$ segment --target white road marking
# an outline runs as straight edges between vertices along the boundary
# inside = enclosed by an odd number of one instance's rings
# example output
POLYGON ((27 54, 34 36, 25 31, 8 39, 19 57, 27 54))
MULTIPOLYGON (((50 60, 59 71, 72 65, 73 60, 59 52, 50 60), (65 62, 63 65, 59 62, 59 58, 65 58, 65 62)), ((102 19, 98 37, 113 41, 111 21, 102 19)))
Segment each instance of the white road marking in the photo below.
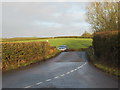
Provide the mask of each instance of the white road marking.
POLYGON ((60 76, 56 76, 56 77, 53 78, 55 79, 60 78, 58 77, 60 76))
POLYGON ((69 72, 65 73, 67 74, 71 73, 69 72))
POLYGON ((65 76, 65 74, 60 75, 63 76, 65 76))
POLYGON ((73 70, 69 71, 71 72, 75 71, 73 70))
MULTIPOLYGON (((86 61, 84 64, 80 66, 73 70, 71 70, 71 71, 66 73, 66 74, 70 74, 68 73, 73 72, 81 68, 86 64, 88 63, 86 61)), ((44 82, 39 82, 34 85, 39 85, 43 83, 44 82)), ((23 88, 29 88, 33 86, 27 86, 23 88)), ((58 77, 60 76, 56 76, 56 77, 53 78, 55 79, 60 78, 58 77)), ((47 81, 51 81, 53 79, 47 79, 49 80, 45 80, 47 81)), ((61 76, 65 76, 65 74, 61 74, 63 75, 59 75, 61 76)))
POLYGON ((76 71, 78 69, 73 69, 76 71))
POLYGON ((83 66, 87 64, 87 62, 84 63, 84 64, 78 67, 78 69, 82 68, 83 66))
POLYGON ((80 67, 76 68, 78 69, 82 68, 80 67))
POLYGON ((36 83, 36 85, 39 85, 43 83, 44 82, 40 82, 36 83))
POLYGON ((51 81, 53 79, 47 79, 49 80, 45 80, 47 81, 51 81))
POLYGON ((30 88, 32 86, 25 86, 27 87, 23 87, 26 88, 30 88))

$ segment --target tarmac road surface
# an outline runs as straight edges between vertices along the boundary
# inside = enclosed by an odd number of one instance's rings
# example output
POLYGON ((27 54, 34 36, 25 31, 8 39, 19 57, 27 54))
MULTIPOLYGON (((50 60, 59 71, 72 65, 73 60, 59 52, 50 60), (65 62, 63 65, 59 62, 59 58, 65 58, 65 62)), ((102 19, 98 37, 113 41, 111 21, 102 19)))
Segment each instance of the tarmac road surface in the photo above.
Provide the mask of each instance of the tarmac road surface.
POLYGON ((2 82, 2 87, 5 88, 118 88, 118 80, 113 76, 107 74, 101 71, 88 63, 87 58, 85 52, 80 52, 76 51, 74 52, 63 52, 59 55, 56 57, 51 59, 44 62, 37 63, 29 66, 14 70, 6 72, 3 73, 2 82))

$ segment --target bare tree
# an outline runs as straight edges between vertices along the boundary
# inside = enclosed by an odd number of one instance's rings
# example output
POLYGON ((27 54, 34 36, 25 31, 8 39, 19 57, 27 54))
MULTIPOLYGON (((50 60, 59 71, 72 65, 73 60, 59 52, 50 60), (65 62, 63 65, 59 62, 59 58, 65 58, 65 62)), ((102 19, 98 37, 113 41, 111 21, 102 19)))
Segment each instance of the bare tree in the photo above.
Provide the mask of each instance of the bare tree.
POLYGON ((88 18, 87 20, 91 25, 93 29, 94 32, 104 31, 111 30, 118 30, 118 12, 119 14, 118 9, 118 2, 92 2, 87 8, 87 14, 88 18))

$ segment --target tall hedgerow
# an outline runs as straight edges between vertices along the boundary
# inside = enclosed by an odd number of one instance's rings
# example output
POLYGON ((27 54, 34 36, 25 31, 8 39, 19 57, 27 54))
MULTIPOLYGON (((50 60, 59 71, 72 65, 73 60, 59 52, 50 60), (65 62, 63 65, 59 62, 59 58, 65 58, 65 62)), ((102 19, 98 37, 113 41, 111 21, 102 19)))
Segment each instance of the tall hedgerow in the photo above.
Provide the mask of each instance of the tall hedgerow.
POLYGON ((13 69, 23 66, 29 65, 29 64, 37 62, 45 59, 49 56, 49 57, 53 55, 52 54, 56 53, 55 48, 51 48, 49 43, 45 42, 25 42, 19 43, 13 42, 15 43, 2 43, 2 65, 3 63, 2 67, 3 65, 2 69, 5 70, 13 69), (55 51, 51 53, 50 51, 51 49, 55 51))
POLYGON ((118 56, 119 52, 120 44, 118 40, 118 35, 120 38, 120 34, 118 34, 118 31, 108 31, 106 32, 100 32, 95 34, 93 38, 93 43, 94 51, 95 55, 100 59, 97 60, 99 60, 104 63, 105 63, 110 66, 114 66, 117 67, 118 65, 118 56))

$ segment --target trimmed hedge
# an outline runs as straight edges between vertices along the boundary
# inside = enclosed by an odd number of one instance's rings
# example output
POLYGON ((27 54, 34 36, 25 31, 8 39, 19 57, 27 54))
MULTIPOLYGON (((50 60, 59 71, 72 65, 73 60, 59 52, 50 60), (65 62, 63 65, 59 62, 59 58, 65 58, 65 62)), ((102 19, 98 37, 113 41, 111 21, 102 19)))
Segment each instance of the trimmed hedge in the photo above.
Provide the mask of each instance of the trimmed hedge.
POLYGON ((101 62, 105 63, 110 66, 117 67, 118 67, 118 56, 119 50, 118 50, 120 47, 120 43, 118 41, 118 37, 120 37, 120 34, 118 34, 118 31, 108 31, 106 32, 101 32, 95 33, 94 37, 93 38, 93 42, 94 52, 95 56, 97 56, 101 62))
POLYGON ((29 65, 29 64, 44 60, 47 58, 51 57, 52 56, 54 55, 52 54, 56 54, 56 48, 54 47, 50 47, 50 44, 46 42, 25 42, 19 43, 13 42, 15 43, 2 43, 2 67, 3 71, 6 70, 14 69, 19 67, 29 65))

